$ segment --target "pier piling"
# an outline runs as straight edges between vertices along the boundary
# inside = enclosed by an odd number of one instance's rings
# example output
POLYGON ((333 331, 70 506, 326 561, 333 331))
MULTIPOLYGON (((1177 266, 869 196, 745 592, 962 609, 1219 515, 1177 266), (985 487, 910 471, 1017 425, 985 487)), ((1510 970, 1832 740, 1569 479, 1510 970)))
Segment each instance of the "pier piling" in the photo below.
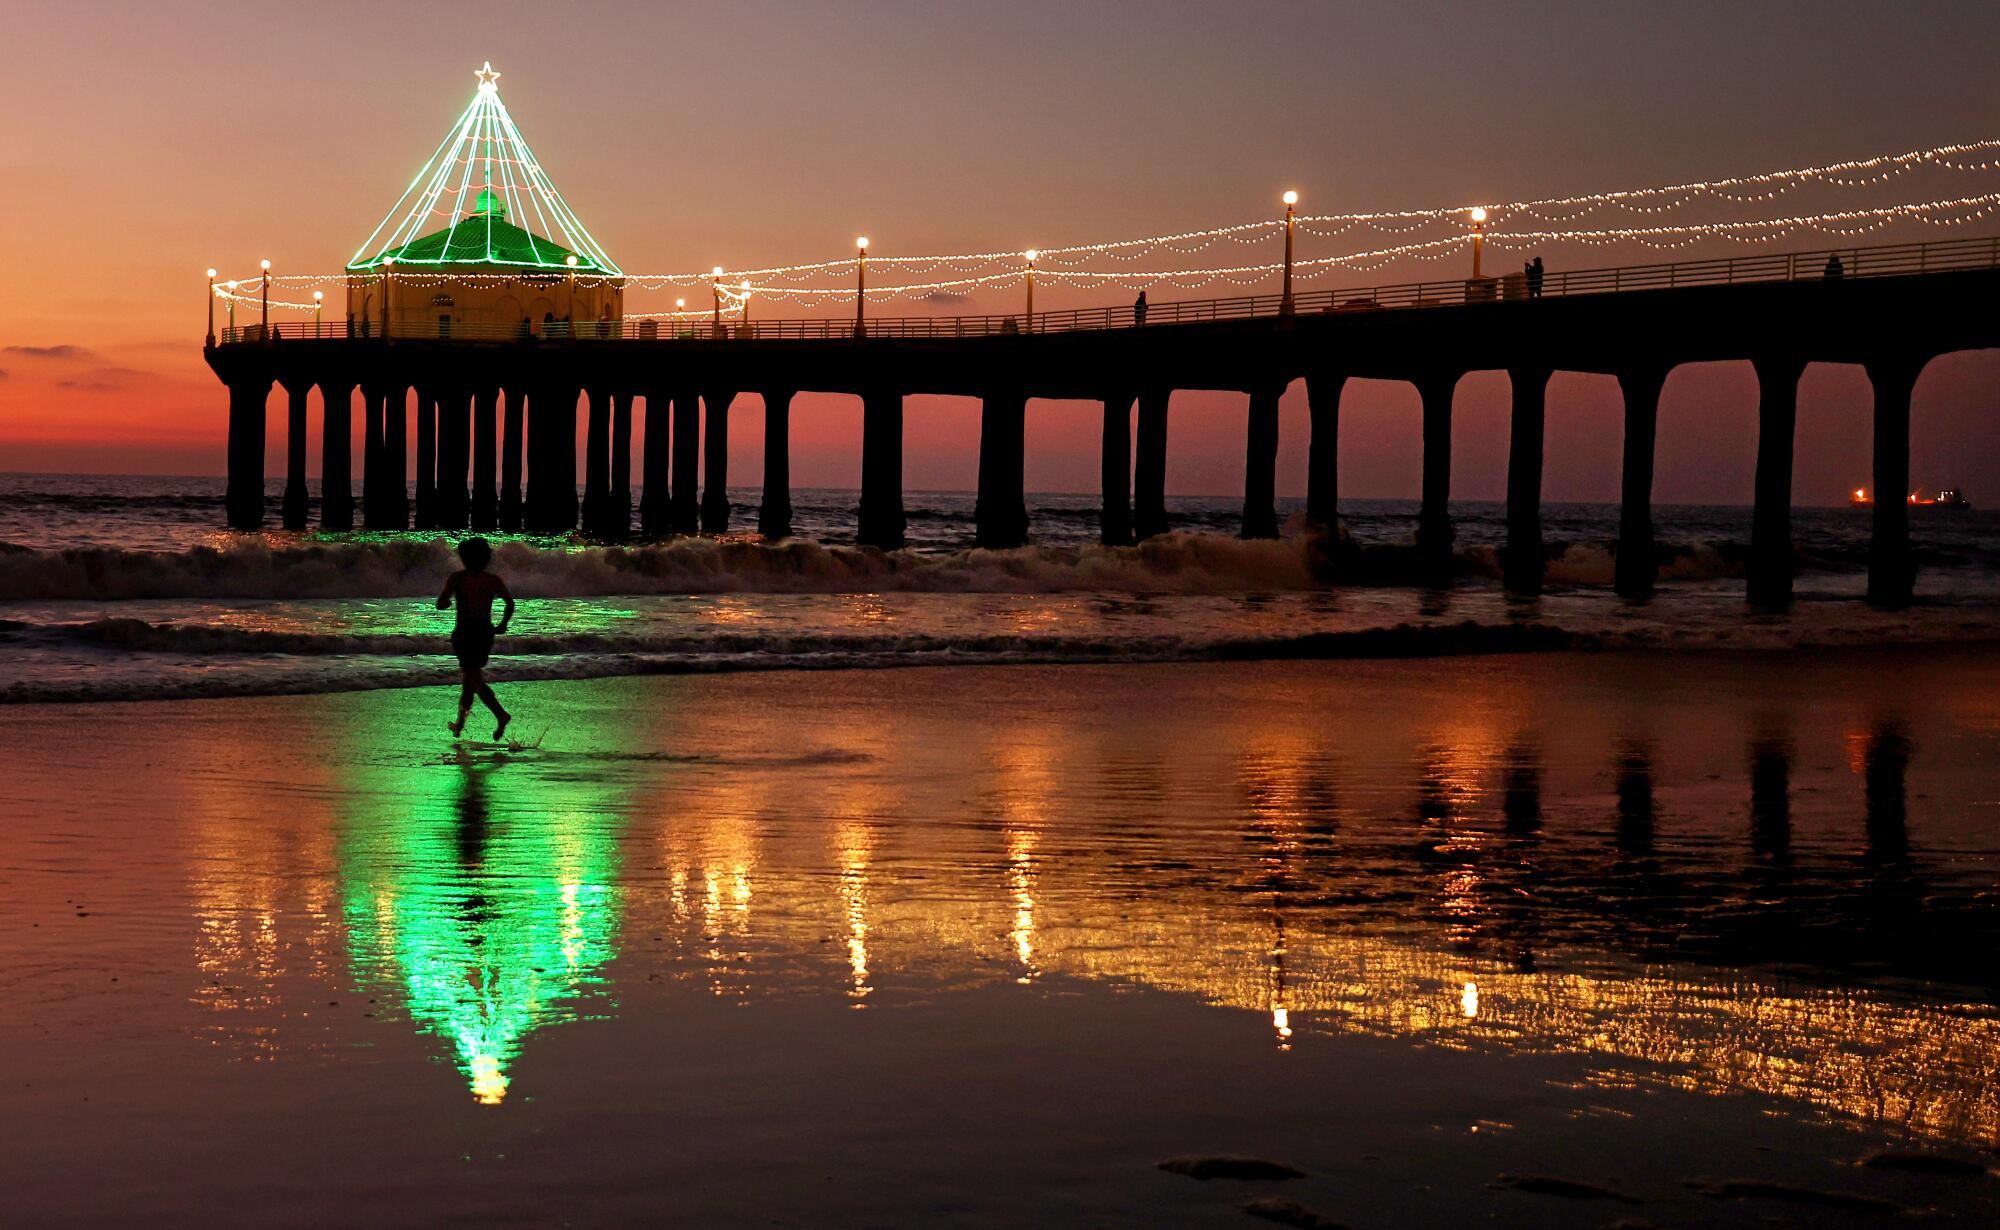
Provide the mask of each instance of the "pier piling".
POLYGON ((582 509, 582 524, 586 534, 602 537, 608 520, 611 413, 611 404, 609 391, 599 385, 587 390, 587 419, 585 431, 585 482, 582 509))
POLYGON ((518 532, 522 527, 522 488, 525 415, 527 397, 525 386, 517 383, 506 390, 500 458, 501 482, 498 513, 498 527, 505 532, 518 532))
POLYGON ((383 495, 385 528, 404 530, 409 524, 408 442, 409 438, 408 408, 409 390, 407 385, 397 383, 390 386, 384 417, 383 451, 385 486, 383 495))
POLYGON ((1657 561, 1650 505, 1654 474, 1658 403, 1667 372, 1663 366, 1624 370, 1617 374, 1624 405, 1620 522, 1614 574, 1615 592, 1629 599, 1643 599, 1652 593, 1657 575, 1657 561))
POLYGON ((699 515, 697 499, 701 455, 699 451, 700 425, 700 405, 698 396, 694 391, 682 390, 673 397, 671 533, 690 534, 699 530, 699 515))
POLYGON ((1275 475, 1279 438, 1279 399, 1285 386, 1270 382, 1258 386, 1250 393, 1247 424, 1245 488, 1240 535, 1244 539, 1275 538, 1279 535, 1275 508, 1275 475))
POLYGON ((1544 461, 1546 388, 1552 372, 1547 367, 1529 366, 1510 369, 1512 403, 1507 474, 1505 551, 1503 557, 1503 583, 1508 590, 1520 594, 1539 594, 1543 587, 1545 567, 1540 508, 1544 461))
POLYGON ((974 539, 979 547, 1001 549, 1022 546, 1026 541, 1028 525, 1024 495, 1025 394, 1018 389, 989 390, 982 399, 974 539))
POLYGON ((1913 596, 1915 569, 1909 538, 1909 510, 1905 494, 1909 489, 1910 411, 1912 389, 1926 361, 1920 356, 1905 354, 1879 358, 1864 365, 1874 390, 1871 531, 1867 596, 1870 604, 1889 609, 1906 608, 1913 596))
POLYGON ((632 457, 633 396, 629 391, 619 390, 613 394, 612 407, 610 471, 610 489, 604 512, 604 524, 599 531, 601 536, 612 539, 623 539, 629 536, 632 512, 631 487, 632 457))
POLYGON ((1751 604, 1770 609, 1790 605, 1793 591, 1793 558, 1790 512, 1792 490, 1798 384, 1805 362, 1794 356, 1767 356, 1752 360, 1759 380, 1759 427, 1747 592, 1751 604))
POLYGON ((371 529, 382 528, 386 523, 383 491, 386 486, 384 446, 384 421, 386 413, 387 391, 384 387, 369 385, 363 388, 364 416, 363 451, 363 525, 371 529))
POLYGON ((225 509, 229 527, 252 531, 262 524, 264 500, 263 472, 266 402, 272 382, 267 376, 243 377, 229 386, 229 407, 225 509))
POLYGON ((446 385, 437 396, 437 464, 434 490, 433 519, 437 527, 463 531, 469 520, 468 475, 471 447, 471 392, 463 386, 446 385))
POLYGON ((1130 492, 1131 486, 1132 451, 1131 443, 1133 394, 1128 390, 1119 390, 1104 396, 1101 453, 1101 493, 1100 535, 1102 543, 1109 546, 1128 546, 1133 540, 1130 492))
POLYGON ((792 532, 792 511, 789 472, 789 412, 794 393, 789 388, 763 391, 765 423, 762 496, 758 516, 758 532, 768 540, 789 537, 792 532))
POLYGON ((1416 543, 1426 585, 1448 584, 1452 576, 1454 532, 1449 511, 1453 401, 1460 372, 1436 372, 1416 379, 1422 405, 1422 490, 1416 543))
POLYGON ((728 528, 731 510, 727 491, 728 475, 728 416, 735 394, 731 391, 708 390, 703 396, 705 407, 705 435, 703 443, 703 483, 701 491, 700 526, 704 533, 725 533, 728 528))
POLYGON ((873 388, 864 393, 861 490, 859 502, 857 539, 861 544, 887 550, 905 546, 906 522, 902 496, 903 440, 903 402, 901 393, 873 388))
POLYGON ((430 390, 420 389, 417 395, 415 462, 416 468, 413 510, 413 529, 427 530, 437 526, 436 494, 438 398, 430 390))
POLYGON ((495 483, 495 423, 499 390, 489 385, 478 389, 472 401, 471 460, 471 502, 469 512, 470 527, 475 531, 483 532, 495 529, 498 523, 498 502, 495 483))
POLYGON ((1339 417, 1340 401, 1348 376, 1335 372, 1319 372, 1306 377, 1309 406, 1309 427, 1306 518, 1309 525, 1337 531, 1339 521, 1338 486, 1339 417))

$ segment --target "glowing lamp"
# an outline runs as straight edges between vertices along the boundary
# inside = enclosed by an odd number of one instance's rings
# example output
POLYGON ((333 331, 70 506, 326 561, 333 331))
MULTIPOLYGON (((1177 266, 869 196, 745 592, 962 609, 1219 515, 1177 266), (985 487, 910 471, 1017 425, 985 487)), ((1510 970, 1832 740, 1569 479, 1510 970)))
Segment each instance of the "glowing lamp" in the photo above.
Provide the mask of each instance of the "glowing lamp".
POLYGON ((861 236, 856 238, 856 247, 864 252, 869 246, 869 239, 865 236, 861 236))
POLYGON ((751 289, 751 283, 747 280, 745 280, 740 283, 740 287, 743 292, 747 294, 751 289))
POLYGON ((1470 219, 1475 224, 1482 224, 1486 222, 1488 215, 1487 210, 1483 207, 1473 207, 1470 211, 1470 219))
POLYGON ((575 268, 578 264, 578 258, 573 254, 566 258, 566 265, 571 268, 575 268))
POLYGON ((313 293, 313 297, 316 303, 323 300, 324 296, 324 292, 315 290, 313 293))
POLYGON ((676 308, 679 309, 684 308, 686 302, 684 298, 676 298, 675 303, 676 308))
POLYGON ((1289 207, 1296 205, 1298 198, 1298 194, 1296 191, 1288 190, 1283 195, 1282 199, 1284 204, 1289 207))
POLYGON ((217 275, 217 270, 213 268, 207 269, 207 277, 211 279, 215 278, 217 275))
POLYGON ((1025 260, 1031 264, 1037 260, 1038 256, 1038 250, 1030 249, 1024 253, 1025 260))
POLYGON ((260 268, 267 271, 271 268, 271 261, 267 259, 260 261, 260 268))
POLYGON ((385 256, 382 263, 386 266, 391 267, 395 264, 395 258, 392 256, 385 256))
POLYGON ((711 273, 712 277, 719 278, 723 273, 723 268, 719 265, 712 267, 711 273))
POLYGON ((238 281, 232 280, 225 284, 227 289, 234 290, 238 288, 238 281))

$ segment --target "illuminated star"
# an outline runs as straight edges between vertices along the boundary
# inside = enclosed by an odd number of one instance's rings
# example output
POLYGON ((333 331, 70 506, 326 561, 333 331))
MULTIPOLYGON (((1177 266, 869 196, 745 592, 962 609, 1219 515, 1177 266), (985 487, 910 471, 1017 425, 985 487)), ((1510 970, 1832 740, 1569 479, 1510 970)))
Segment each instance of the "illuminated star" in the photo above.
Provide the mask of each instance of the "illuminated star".
POLYGON ((497 91, 497 79, 502 74, 491 69, 490 60, 485 62, 481 70, 476 70, 475 75, 479 82, 481 90, 497 91))

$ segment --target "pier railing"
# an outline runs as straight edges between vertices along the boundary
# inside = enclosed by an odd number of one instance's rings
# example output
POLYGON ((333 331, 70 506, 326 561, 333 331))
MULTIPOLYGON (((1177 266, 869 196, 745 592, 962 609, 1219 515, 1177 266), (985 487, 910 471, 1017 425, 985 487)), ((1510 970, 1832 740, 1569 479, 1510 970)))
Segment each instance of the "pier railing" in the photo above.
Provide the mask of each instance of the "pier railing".
MULTIPOLYGON (((2000 236, 1925 243, 1821 249, 1703 260, 1577 270, 1548 270, 1537 290, 1523 270, 1492 276, 1303 291, 1293 297, 1297 315, 1440 307, 1542 297, 1558 297, 1729 284, 1895 276, 2000 267, 2000 236)), ((831 340, 857 337, 856 321, 850 317, 754 320, 629 317, 621 321, 546 322, 508 325, 461 322, 397 322, 389 334, 393 339, 539 342, 594 341, 831 340)), ((867 339, 960 338, 1117 329, 1281 316, 1282 295, 1266 293, 1200 300, 1162 301, 1141 310, 1134 304, 1020 314, 872 317, 864 321, 867 339)), ((234 326, 220 330, 220 343, 332 339, 381 339, 385 334, 380 321, 301 322, 295 319, 263 325, 234 326)))

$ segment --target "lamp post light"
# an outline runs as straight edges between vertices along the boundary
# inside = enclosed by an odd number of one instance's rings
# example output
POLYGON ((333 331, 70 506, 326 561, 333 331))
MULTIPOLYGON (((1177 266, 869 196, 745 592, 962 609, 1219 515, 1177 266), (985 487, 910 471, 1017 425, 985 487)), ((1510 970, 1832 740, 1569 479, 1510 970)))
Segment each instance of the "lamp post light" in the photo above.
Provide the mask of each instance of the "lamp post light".
POLYGON ((206 346, 213 348, 216 343, 213 306, 215 297, 215 281, 217 274, 217 270, 211 267, 207 271, 208 287, 206 346))
POLYGON ((739 325, 739 333, 748 337, 749 315, 749 307, 752 291, 751 281, 745 279, 740 284, 741 311, 739 325))
POLYGON ((1483 206, 1470 209, 1470 218, 1473 230, 1472 247, 1473 266, 1472 277, 1476 280, 1481 277, 1481 259, 1483 232, 1489 213, 1483 206))
POLYGON ((1280 315, 1294 315, 1293 274, 1294 217, 1298 195, 1297 191, 1287 190, 1282 197, 1285 208, 1284 263, 1280 315))
POLYGON ((856 238, 857 254, 857 285, 855 337, 862 338, 866 336, 865 315, 865 269, 869 239, 865 236, 856 238))
POLYGON ((315 327, 314 336, 318 339, 321 335, 321 317, 324 295, 323 291, 315 290, 313 294, 314 304, 314 323, 315 327))
POLYGON ((261 261, 261 315, 260 326, 264 340, 270 341, 269 318, 269 295, 271 262, 267 259, 261 261))
POLYGON ((720 280, 724 269, 718 264, 711 269, 713 304, 713 314, 712 335, 718 338, 724 335, 721 317, 721 297, 720 280))
POLYGON ((1025 332, 1032 333, 1034 329, 1034 306, 1035 266, 1039 251, 1031 249, 1023 253, 1026 264, 1026 293, 1025 332))
POLYGON ((385 341, 391 336, 391 304, 393 284, 392 279, 395 257, 386 255, 382 260, 383 272, 383 327, 382 334, 385 341))

